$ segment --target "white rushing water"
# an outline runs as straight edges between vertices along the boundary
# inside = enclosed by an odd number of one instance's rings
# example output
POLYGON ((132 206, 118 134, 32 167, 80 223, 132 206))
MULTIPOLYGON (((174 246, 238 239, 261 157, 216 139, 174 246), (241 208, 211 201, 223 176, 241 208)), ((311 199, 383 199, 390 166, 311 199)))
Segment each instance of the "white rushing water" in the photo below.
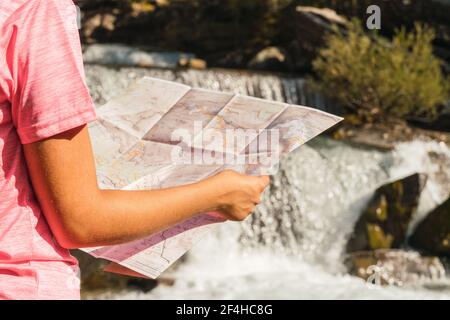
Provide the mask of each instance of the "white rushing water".
MULTIPOLYGON (((387 152, 359 148, 343 143, 324 138, 317 138, 311 143, 299 149, 283 161, 279 174, 273 179, 273 193, 265 194, 264 203, 255 215, 243 224, 231 223, 223 224, 188 253, 187 258, 162 276, 176 280, 173 286, 161 285, 148 293, 129 291, 104 295, 99 298, 132 299, 450 299, 450 288, 446 282, 432 290, 419 285, 401 288, 395 287, 380 287, 368 284, 358 278, 346 274, 343 262, 345 244, 362 208, 378 186, 389 181, 417 172, 427 173, 428 180, 421 197, 418 211, 413 221, 412 227, 430 210, 443 201, 450 194, 450 149, 446 145, 431 141, 417 141, 399 144, 393 151, 387 152)), ((324 102, 314 94, 303 92, 302 81, 298 79, 282 79, 268 75, 223 74, 212 71, 171 71, 130 68, 116 70, 91 65, 87 70, 89 84, 97 101, 102 102, 117 94, 133 79, 146 75, 181 81, 196 86, 233 91, 293 102, 303 101, 319 107, 324 102)))
MULTIPOLYGON (((393 287, 379 287, 369 284, 358 278, 346 274, 342 259, 344 247, 362 206, 376 187, 384 182, 416 172, 428 173, 429 178, 421 197, 420 206, 415 219, 417 221, 432 208, 442 201, 449 191, 443 181, 450 178, 450 166, 444 167, 430 158, 429 153, 444 155, 450 160, 450 148, 437 143, 416 141, 399 145, 393 152, 381 152, 357 149, 341 143, 321 139, 313 144, 301 148, 284 161, 282 169, 286 171, 297 204, 289 204, 301 210, 273 219, 273 223, 261 226, 260 221, 270 222, 264 215, 274 214, 270 207, 264 207, 255 214, 263 217, 248 222, 242 226, 233 222, 222 225, 189 252, 187 259, 163 276, 175 279, 174 286, 161 285, 149 293, 131 291, 102 296, 106 298, 127 299, 450 299, 450 288, 446 282, 432 290, 418 285, 403 288, 393 287), (253 242, 255 236, 263 236, 262 244, 256 246, 253 242)), ((292 212, 286 206, 284 212, 292 212)), ((279 198, 286 197, 284 192, 279 198)))

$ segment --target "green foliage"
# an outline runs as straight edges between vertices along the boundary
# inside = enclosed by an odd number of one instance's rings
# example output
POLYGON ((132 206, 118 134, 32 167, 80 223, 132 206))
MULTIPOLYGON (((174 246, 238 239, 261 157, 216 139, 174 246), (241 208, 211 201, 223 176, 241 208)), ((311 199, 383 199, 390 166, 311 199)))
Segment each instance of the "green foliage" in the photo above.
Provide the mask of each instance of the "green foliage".
POLYGON ((363 119, 373 121, 389 116, 399 117, 418 116, 434 116, 437 106, 446 102, 449 97, 449 82, 442 73, 439 60, 432 54, 432 42, 434 38, 434 33, 431 29, 416 23, 414 31, 408 33, 404 29, 398 30, 391 41, 382 37, 375 33, 369 34, 365 33, 359 21, 353 20, 346 32, 336 30, 327 37, 326 41, 327 45, 320 52, 313 64, 317 77, 315 83, 322 92, 363 119))

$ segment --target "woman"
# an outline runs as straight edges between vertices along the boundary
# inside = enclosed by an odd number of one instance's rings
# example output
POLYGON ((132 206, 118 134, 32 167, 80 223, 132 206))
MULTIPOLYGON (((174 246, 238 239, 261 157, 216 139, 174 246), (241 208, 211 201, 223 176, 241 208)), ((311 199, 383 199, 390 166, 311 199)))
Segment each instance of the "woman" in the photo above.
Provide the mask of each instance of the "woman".
POLYGON ((79 288, 72 280, 78 273, 77 262, 66 249, 117 244, 137 239, 161 230, 202 212, 217 210, 230 220, 244 220, 259 202, 260 195, 269 182, 268 177, 250 177, 227 171, 198 183, 175 188, 152 191, 115 191, 98 189, 91 146, 86 124, 95 119, 94 107, 86 87, 76 20, 76 10, 71 0, 9 0, 0 2, 0 259, 0 299, 79 299, 79 288))

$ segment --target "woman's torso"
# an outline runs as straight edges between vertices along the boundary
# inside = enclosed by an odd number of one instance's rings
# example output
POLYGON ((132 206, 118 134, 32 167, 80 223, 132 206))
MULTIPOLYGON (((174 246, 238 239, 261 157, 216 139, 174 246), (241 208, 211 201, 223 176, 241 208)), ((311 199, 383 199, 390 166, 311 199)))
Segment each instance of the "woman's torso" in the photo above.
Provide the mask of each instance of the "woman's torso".
POLYGON ((25 0, 9 0, 0 2, 0 299, 79 299, 79 293, 78 268, 76 259, 71 256, 68 251, 60 247, 54 239, 48 225, 36 199, 28 176, 26 164, 20 140, 13 123, 11 107, 11 101, 14 94, 14 75, 11 71, 14 63, 9 55, 9 48, 13 45, 15 29, 20 28, 20 18, 22 7, 29 1, 25 0))

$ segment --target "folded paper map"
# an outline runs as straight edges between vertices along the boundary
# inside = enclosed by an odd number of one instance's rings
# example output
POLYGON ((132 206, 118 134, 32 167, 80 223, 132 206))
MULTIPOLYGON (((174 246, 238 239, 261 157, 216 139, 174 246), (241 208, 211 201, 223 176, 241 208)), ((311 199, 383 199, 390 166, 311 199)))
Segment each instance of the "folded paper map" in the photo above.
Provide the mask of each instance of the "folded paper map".
MULTIPOLYGON (((196 182, 227 169, 251 175, 274 174, 282 155, 290 152, 340 121, 339 117, 311 108, 264 100, 241 95, 194 88, 181 84, 147 77, 138 81, 123 94, 97 110, 98 120, 89 127, 94 149, 99 184, 102 189, 122 189, 126 190, 166 188, 196 182)), ((173 227, 143 239, 120 245, 84 249, 96 258, 107 259, 146 277, 156 278, 194 245, 217 223, 224 220, 216 213, 202 213, 173 227)))

